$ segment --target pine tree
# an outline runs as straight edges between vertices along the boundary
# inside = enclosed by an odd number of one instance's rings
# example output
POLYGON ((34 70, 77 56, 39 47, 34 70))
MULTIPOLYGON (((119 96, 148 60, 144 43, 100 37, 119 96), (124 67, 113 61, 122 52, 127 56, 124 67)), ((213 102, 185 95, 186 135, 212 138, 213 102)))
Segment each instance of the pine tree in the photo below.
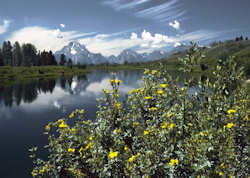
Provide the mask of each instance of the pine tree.
POLYGON ((36 63, 36 51, 37 53, 35 46, 29 43, 27 44, 23 44, 22 47, 23 56, 24 66, 34 66, 36 63))
POLYGON ((49 51, 48 56, 49 64, 47 65, 57 65, 57 63, 55 57, 52 52, 53 51, 49 51))
POLYGON ((4 66, 4 64, 2 52, 1 47, 0 49, 0 66, 4 66))
POLYGON ((63 54, 60 55, 60 60, 59 64, 62 66, 64 66, 66 62, 66 56, 63 54))
POLYGON ((13 65, 16 66, 21 66, 21 65, 23 61, 23 56, 20 44, 17 42, 16 41, 13 47, 13 65))
POLYGON ((4 63, 4 65, 9 65, 9 66, 13 65, 12 56, 12 48, 11 43, 9 40, 8 42, 4 41, 3 44, 2 48, 2 52, 4 63))

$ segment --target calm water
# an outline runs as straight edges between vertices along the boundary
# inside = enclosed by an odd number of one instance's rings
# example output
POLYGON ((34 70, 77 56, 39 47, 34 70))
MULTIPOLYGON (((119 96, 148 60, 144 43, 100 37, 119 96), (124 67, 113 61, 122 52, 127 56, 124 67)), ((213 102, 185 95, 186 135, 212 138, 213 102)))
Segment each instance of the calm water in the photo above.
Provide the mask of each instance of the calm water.
MULTIPOLYGON (((32 161, 29 157, 28 149, 34 146, 39 146, 39 155, 46 158, 47 151, 42 147, 48 143, 46 135, 43 135, 45 125, 49 122, 57 120, 66 115, 76 108, 84 108, 86 112, 85 117, 92 120, 94 120, 97 109, 97 101, 96 99, 103 96, 102 89, 110 89, 109 81, 111 77, 111 72, 105 72, 95 71, 82 77, 75 77, 68 79, 62 79, 46 81, 42 80, 25 84, 21 84, 9 87, 3 88, 0 87, 0 141, 1 139, 0 154, 1 161, 0 170, 0 178, 28 178, 32 169, 32 161)), ((134 88, 138 88, 140 85, 142 75, 142 71, 122 71, 117 73, 117 78, 123 81, 120 91, 124 95, 128 93, 128 91, 134 88)))

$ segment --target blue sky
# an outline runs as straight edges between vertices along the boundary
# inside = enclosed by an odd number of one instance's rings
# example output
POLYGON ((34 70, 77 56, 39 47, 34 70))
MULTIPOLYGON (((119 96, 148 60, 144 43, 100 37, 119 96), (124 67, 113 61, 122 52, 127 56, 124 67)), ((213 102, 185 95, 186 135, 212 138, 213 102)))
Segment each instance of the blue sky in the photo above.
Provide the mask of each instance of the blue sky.
POLYGON ((34 43, 40 51, 44 49, 54 51, 58 50, 71 41, 75 40, 85 45, 91 52, 100 53, 106 56, 113 54, 117 55, 123 50, 127 48, 133 49, 139 52, 149 52, 156 49, 168 49, 173 48, 181 44, 186 44, 190 41, 193 40, 202 44, 207 44, 213 41, 232 39, 239 35, 250 36, 250 0, 211 0, 207 1, 199 0, 76 0, 72 1, 64 0, 10 0, 1 2, 0 11, 0 40, 1 44, 4 40, 17 41, 21 43, 34 43))

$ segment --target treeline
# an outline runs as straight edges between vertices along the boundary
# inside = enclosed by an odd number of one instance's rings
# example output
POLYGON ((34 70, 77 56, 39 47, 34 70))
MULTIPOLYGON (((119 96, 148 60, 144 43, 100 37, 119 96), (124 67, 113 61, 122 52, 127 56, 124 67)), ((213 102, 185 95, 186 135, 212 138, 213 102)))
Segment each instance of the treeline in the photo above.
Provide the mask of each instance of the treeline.
MULTIPOLYGON (((245 38, 241 35, 240 37, 236 37, 235 40, 236 41, 243 41, 244 39, 245 38)), ((245 37, 246 42, 248 39, 248 37, 245 37)))
POLYGON ((63 66, 67 64, 67 66, 72 67, 72 60, 70 59, 67 60, 66 56, 63 53, 60 57, 60 60, 58 64, 55 57, 55 56, 52 51, 38 51, 36 47, 33 44, 29 43, 24 44, 20 45, 19 42, 16 42, 12 45, 10 41, 4 41, 2 45, 2 49, 0 46, 0 66, 38 66, 59 65, 63 66))

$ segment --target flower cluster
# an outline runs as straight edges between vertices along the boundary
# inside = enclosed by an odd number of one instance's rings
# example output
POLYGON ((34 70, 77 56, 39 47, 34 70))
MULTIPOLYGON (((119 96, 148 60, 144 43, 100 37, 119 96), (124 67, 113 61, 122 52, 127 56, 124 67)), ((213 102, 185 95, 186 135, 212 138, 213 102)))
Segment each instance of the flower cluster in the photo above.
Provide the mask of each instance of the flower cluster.
MULTIPOLYGON (((157 68, 157 70, 145 69, 141 88, 131 90, 126 101, 121 101, 119 94, 119 88, 122 81, 113 77, 110 81, 113 90, 104 90, 104 97, 100 99, 96 120, 89 118, 92 120, 85 119, 84 109, 76 109, 67 117, 44 126, 49 138, 48 146, 50 155, 47 162, 40 159, 34 160, 35 166, 32 172, 32 177, 219 177, 249 177, 249 138, 250 97, 246 89, 241 86, 239 82, 242 78, 240 68, 238 72, 230 59, 225 64, 214 69, 211 79, 204 80, 192 76, 182 81, 176 80, 163 69, 157 68), (197 84, 194 95, 194 84, 197 84), (230 91, 225 93, 225 87, 230 91)), ((193 47, 182 61, 185 65, 183 70, 185 75, 189 74, 197 65, 196 60, 200 53, 196 53, 196 46, 193 47)), ((34 152, 31 157, 35 157, 34 152)))

